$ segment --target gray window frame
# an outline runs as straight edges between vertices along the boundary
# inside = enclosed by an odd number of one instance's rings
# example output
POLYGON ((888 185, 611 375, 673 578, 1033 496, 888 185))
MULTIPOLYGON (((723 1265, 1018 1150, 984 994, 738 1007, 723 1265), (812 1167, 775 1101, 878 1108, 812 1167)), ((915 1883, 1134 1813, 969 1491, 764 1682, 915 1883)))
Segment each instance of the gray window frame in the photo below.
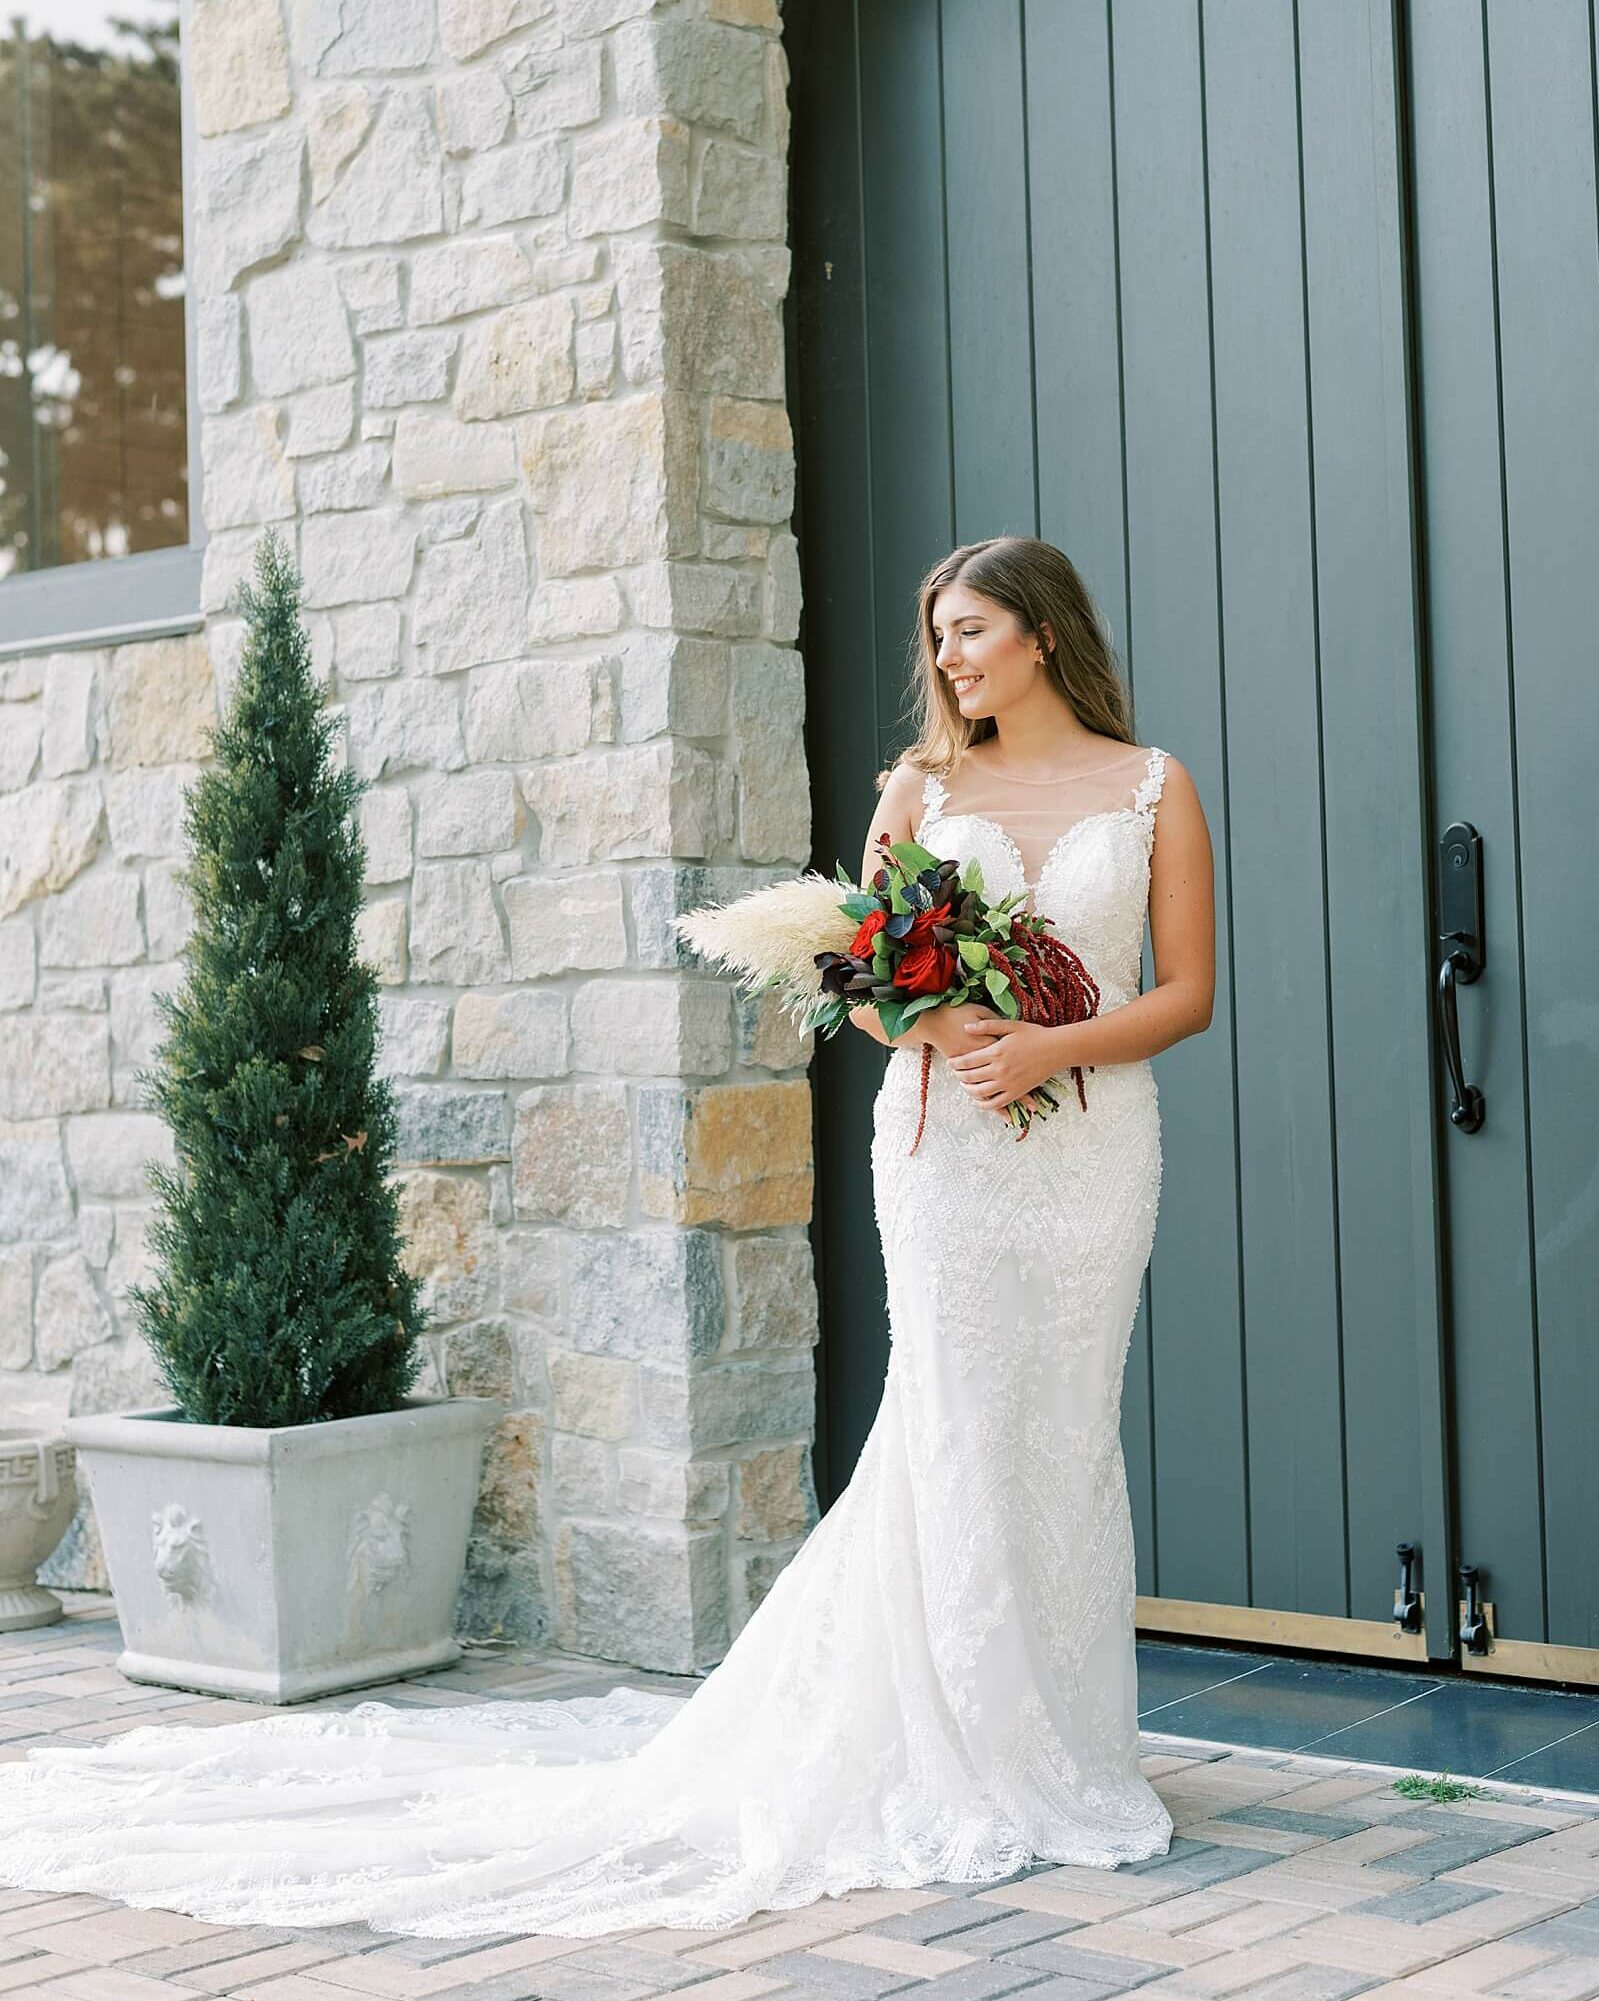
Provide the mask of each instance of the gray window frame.
POLYGON ((202 623, 201 582, 204 542, 196 354, 197 322, 194 243, 195 123, 189 55, 190 0, 180 0, 180 123, 184 232, 189 542, 172 548, 82 563, 0 579, 0 658, 163 636, 199 628, 202 623))

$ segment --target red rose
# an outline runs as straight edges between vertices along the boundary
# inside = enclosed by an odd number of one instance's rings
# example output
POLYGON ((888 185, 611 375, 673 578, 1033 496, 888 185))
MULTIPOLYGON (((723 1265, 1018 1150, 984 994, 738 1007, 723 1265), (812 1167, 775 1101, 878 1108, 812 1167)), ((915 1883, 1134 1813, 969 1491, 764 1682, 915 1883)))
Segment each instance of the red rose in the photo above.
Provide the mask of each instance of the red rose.
POLYGON ((954 978, 956 959, 954 951, 930 936, 915 940, 913 925, 911 942, 900 961, 894 975, 894 985, 914 997, 929 994, 940 994, 947 990, 954 978))
POLYGON ((887 922, 887 913, 879 907, 869 912, 862 922, 849 948, 850 955, 856 957, 870 957, 873 950, 873 942, 877 934, 887 922))

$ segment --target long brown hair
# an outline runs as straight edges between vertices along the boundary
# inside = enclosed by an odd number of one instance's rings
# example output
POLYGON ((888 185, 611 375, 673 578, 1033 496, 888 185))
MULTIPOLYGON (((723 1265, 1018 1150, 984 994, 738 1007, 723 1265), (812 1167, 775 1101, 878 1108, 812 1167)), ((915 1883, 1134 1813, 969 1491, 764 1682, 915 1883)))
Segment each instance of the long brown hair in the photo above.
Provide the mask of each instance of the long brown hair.
MULTIPOLYGON (((1075 566, 1059 548, 1039 539, 1011 534, 957 547, 926 574, 919 587, 917 629, 908 649, 909 714, 915 736, 900 758, 945 777, 954 770, 967 747, 996 733, 993 717, 965 718, 945 676, 937 670, 932 604, 941 589, 958 582, 1012 613, 1024 637, 1036 637, 1044 656, 1044 671, 1086 728, 1121 742, 1136 744, 1130 691, 1118 665, 1109 631, 1075 566), (1047 624, 1055 637, 1053 650, 1040 629, 1047 624)), ((876 786, 881 790, 890 772, 879 772, 876 786)))

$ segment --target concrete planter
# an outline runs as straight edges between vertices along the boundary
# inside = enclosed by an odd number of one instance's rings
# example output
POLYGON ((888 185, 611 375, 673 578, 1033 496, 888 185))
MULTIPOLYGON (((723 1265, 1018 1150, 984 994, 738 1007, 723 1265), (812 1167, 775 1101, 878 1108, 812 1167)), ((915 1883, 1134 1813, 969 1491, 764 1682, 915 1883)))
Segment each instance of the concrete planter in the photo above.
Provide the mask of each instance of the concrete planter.
POLYGON ((52 1592, 36 1583, 36 1569, 56 1548, 71 1521, 77 1504, 73 1449, 57 1429, 0 1428, 0 1633, 53 1623, 63 1617, 62 1603, 52 1592))
POLYGON ((188 1424, 174 1407, 70 1418, 65 1426, 89 1484, 126 1645, 116 1665, 132 1680, 272 1703, 290 1703, 432 1669, 460 1658, 452 1621, 477 1493, 485 1433, 499 1407, 491 1398, 413 1398, 394 1411, 299 1426, 264 1428, 188 1424))

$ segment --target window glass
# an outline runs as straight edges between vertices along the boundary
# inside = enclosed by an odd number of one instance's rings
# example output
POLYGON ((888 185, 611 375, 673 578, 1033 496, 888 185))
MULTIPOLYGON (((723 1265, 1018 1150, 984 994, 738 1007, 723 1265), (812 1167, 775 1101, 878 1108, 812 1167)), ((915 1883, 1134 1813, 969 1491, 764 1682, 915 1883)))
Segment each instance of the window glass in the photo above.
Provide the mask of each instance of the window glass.
POLYGON ((189 541, 178 0, 30 0, 18 10, 14 1, 0 13, 0 577, 184 544, 189 541))

